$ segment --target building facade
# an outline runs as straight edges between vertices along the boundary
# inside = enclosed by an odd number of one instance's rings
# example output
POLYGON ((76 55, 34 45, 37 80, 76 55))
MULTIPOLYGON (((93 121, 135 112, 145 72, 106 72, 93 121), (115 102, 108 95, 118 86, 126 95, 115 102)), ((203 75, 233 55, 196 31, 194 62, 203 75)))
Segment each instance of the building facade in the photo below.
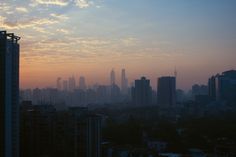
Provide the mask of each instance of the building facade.
POLYGON ((141 79, 139 80, 135 80, 135 85, 132 89, 132 100, 134 104, 139 106, 146 105, 150 105, 152 100, 152 90, 150 84, 150 80, 146 79, 145 77, 141 77, 141 79))
POLYGON ((209 97, 214 100, 219 101, 223 101, 234 102, 236 99, 236 70, 230 70, 222 73, 221 75, 219 74, 216 75, 211 77, 208 82, 208 89, 209 97))
POLYGON ((159 106, 162 107, 174 107, 176 103, 176 79, 175 77, 167 76, 166 77, 162 77, 158 78, 157 97, 157 101, 159 106))
POLYGON ((122 94, 127 94, 128 90, 128 79, 126 77, 125 69, 122 69, 121 74, 121 90, 122 94))
POLYGON ((21 38, 16 36, 12 33, 8 33, 5 31, 0 31, 0 157, 19 157, 19 46, 18 42, 21 38))

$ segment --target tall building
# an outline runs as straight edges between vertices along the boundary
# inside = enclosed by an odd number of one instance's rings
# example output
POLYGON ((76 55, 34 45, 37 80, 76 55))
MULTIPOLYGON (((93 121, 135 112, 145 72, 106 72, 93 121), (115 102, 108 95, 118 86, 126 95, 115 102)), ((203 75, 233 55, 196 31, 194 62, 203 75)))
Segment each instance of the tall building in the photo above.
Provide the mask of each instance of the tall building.
POLYGON ((21 149, 20 153, 22 157, 30 157, 49 156, 53 156, 54 140, 52 134, 53 136, 53 125, 55 121, 54 116, 55 118, 56 109, 51 105, 32 105, 31 101, 21 102, 21 122, 20 120, 21 128, 20 134, 21 136, 20 143, 21 143, 20 147, 21 149))
POLYGON ((132 100, 135 105, 150 105, 152 100, 151 96, 152 94, 152 90, 150 84, 150 80, 149 80, 144 77, 143 77, 139 80, 135 80, 135 85, 132 89, 132 100))
POLYGON ((122 94, 127 94, 128 90, 128 79, 126 77, 125 69, 122 69, 121 74, 121 90, 122 94))
POLYGON ((70 77, 68 81, 68 90, 72 92, 73 92, 76 87, 76 82, 74 77, 70 77))
POLYGON ((176 103, 176 79, 175 77, 167 76, 166 77, 162 77, 158 78, 157 96, 158 104, 159 106, 164 107, 174 107, 176 103))
POLYGON ((56 83, 57 88, 58 90, 62 90, 61 77, 58 77, 56 83))
POLYGON ((5 31, 0 31, 0 157, 19 157, 19 55, 20 47, 18 43, 21 37, 16 36, 12 33, 8 33, 5 31))
POLYGON ((69 139, 71 145, 70 145, 73 150, 73 156, 76 157, 100 157, 101 155, 101 147, 100 149, 101 143, 101 117, 98 115, 92 115, 88 114, 88 110, 87 108, 79 107, 72 107, 70 108, 69 109, 69 113, 71 125, 70 135, 72 135, 72 139, 69 139))
POLYGON ((84 90, 85 91, 87 87, 86 85, 85 78, 86 77, 81 76, 79 79, 79 89, 84 90))
POLYGON ((115 72, 113 68, 110 74, 110 85, 116 84, 115 79, 115 72))
POLYGON ((236 70, 228 70, 230 71, 226 71, 221 74, 222 75, 218 74, 216 76, 212 76, 208 81, 208 86, 209 84, 208 91, 209 95, 212 100, 223 101, 225 101, 232 102, 236 100, 236 70))
POLYGON ((212 77, 208 79, 208 94, 210 99, 212 100, 216 100, 216 91, 215 78, 213 75, 212 77))

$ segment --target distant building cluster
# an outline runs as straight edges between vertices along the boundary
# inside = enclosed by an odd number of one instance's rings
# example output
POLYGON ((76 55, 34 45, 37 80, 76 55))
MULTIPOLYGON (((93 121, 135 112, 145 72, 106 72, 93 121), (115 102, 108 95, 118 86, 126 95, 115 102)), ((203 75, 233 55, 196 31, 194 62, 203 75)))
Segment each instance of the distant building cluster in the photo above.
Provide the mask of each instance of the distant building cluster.
POLYGON ((21 90, 21 100, 28 100, 33 102, 33 104, 50 104, 54 105, 62 104, 72 106, 81 106, 105 104, 116 104, 121 103, 132 104, 136 106, 140 106, 155 105, 157 104, 161 107, 174 107, 176 104, 176 78, 172 76, 169 76, 158 78, 157 85, 157 89, 153 90, 150 84, 150 80, 142 76, 140 80, 135 80, 131 86, 128 86, 128 80, 126 76, 125 69, 122 69, 121 74, 121 81, 120 88, 116 83, 115 72, 113 68, 110 75, 110 85, 102 85, 96 84, 92 86, 87 86, 86 82, 85 77, 81 76, 79 79, 79 83, 77 86, 75 77, 71 77, 67 80, 64 80, 60 77, 57 78, 56 83, 56 88, 48 88, 40 89, 38 88, 21 90))

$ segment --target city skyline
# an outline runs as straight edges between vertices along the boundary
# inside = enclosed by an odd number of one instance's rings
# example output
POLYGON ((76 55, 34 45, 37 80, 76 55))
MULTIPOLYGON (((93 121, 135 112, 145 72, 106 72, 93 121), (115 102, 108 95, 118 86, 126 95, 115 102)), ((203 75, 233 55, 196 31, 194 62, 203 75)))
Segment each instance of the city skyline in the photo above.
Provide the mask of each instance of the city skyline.
POLYGON ((236 60, 235 49, 236 19, 234 19, 236 2, 232 0, 225 1, 215 0, 207 0, 191 1, 181 0, 177 2, 163 0, 138 1, 95 0, 93 1, 81 0, 4 0, 0 2, 0 29, 15 33, 22 37, 20 42, 21 46, 21 59, 20 74, 21 88, 27 88, 44 87, 56 84, 54 79, 60 76, 63 78, 74 75, 77 79, 80 76, 85 76, 87 84, 93 84, 98 82, 102 84, 108 84, 109 80, 109 73, 113 67, 119 77, 121 68, 125 68, 130 82, 144 75, 151 80, 152 86, 156 86, 157 77, 174 75, 175 66, 178 72, 177 83, 177 87, 188 91, 194 83, 206 84, 209 77, 218 72, 232 69, 236 69, 235 60, 236 60))

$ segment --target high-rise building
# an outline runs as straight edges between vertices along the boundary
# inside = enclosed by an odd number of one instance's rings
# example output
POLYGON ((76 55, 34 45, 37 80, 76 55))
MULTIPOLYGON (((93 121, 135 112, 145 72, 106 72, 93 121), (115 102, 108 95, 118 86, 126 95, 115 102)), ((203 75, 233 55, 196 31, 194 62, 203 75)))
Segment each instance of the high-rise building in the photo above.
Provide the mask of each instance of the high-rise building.
POLYGON ((21 136, 20 143, 21 143, 20 147, 21 149, 20 153, 22 157, 53 156, 54 144, 55 146, 53 139, 53 125, 55 121, 54 116, 55 118, 56 109, 51 105, 32 105, 32 102, 28 101, 21 103, 21 122, 20 120, 21 128, 20 134, 21 136))
POLYGON ((74 77, 70 77, 68 81, 68 87, 69 91, 72 91, 70 92, 74 91, 75 87, 76 89, 76 82, 74 77))
POLYGON ((58 77, 56 83, 57 88, 58 90, 62 90, 61 77, 58 77))
POLYGON ((21 37, 16 36, 12 33, 8 33, 5 31, 0 31, 0 157, 19 157, 19 55, 20 47, 18 43, 21 37))
POLYGON ((115 72, 113 68, 110 74, 110 85, 116 84, 115 79, 115 72))
POLYGON ((157 95, 158 105, 162 107, 174 107, 176 103, 176 79, 175 77, 167 76, 166 77, 162 77, 158 78, 158 82, 157 95))
POLYGON ((236 100, 236 70, 230 70, 224 72, 220 75, 218 74, 215 76, 213 76, 209 79, 208 84, 209 85, 208 89, 210 98, 214 99, 212 100, 223 101, 227 101, 232 102, 236 100))
POLYGON ((121 74, 121 90, 122 94, 127 94, 128 90, 128 79, 126 77, 125 69, 122 69, 121 74))
POLYGON ((150 80, 149 80, 144 77, 143 77, 139 80, 135 80, 135 85, 132 89, 132 99, 134 104, 137 105, 150 105, 152 101, 152 90, 150 84, 150 80))
POLYGON ((84 90, 85 91, 87 87, 86 85, 85 78, 86 77, 81 76, 79 79, 79 89, 84 90))
POLYGON ((70 109, 69 107, 70 118, 70 122, 72 122, 70 133, 72 133, 73 138, 69 139, 70 141, 71 139, 71 146, 73 149, 73 156, 76 157, 100 157, 101 155, 101 147, 100 149, 101 143, 101 117, 98 115, 92 115, 88 114, 88 112, 87 108, 77 107, 71 107, 70 109))
POLYGON ((208 94, 210 99, 212 100, 216 100, 216 89, 215 78, 213 75, 212 77, 208 79, 208 94))

